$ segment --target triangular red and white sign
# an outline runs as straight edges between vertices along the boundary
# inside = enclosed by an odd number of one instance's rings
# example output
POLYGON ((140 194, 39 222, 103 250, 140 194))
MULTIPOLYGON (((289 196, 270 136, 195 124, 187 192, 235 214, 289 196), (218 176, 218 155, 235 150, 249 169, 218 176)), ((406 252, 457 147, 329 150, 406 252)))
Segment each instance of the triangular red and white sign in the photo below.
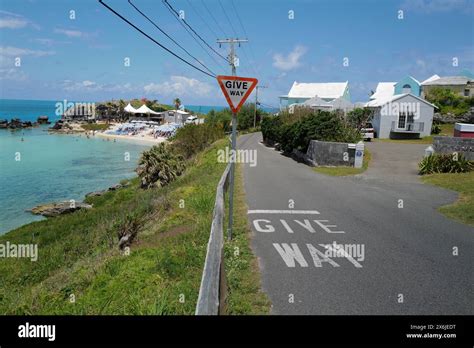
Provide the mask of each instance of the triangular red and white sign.
POLYGON ((238 112, 257 84, 258 80, 254 78, 241 77, 237 76, 222 76, 217 76, 218 82, 227 101, 231 109, 234 113, 238 112))

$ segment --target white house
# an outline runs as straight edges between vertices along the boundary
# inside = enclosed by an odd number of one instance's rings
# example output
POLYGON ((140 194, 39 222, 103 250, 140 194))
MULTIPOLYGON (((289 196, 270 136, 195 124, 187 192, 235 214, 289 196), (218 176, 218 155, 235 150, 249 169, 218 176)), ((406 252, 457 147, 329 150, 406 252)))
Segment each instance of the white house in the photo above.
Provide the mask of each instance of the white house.
POLYGON ((191 114, 182 110, 170 110, 164 112, 164 117, 165 121, 169 123, 173 123, 184 124, 184 123, 189 116, 191 116, 191 114))
POLYGON ((330 102, 336 99, 341 98, 350 102, 350 94, 348 81, 344 82, 313 83, 300 83, 295 81, 287 95, 283 95, 279 97, 280 101, 280 110, 293 104, 302 104, 312 98, 318 97, 320 99, 326 102, 330 102))
POLYGON ((401 138, 406 137, 417 138, 431 135, 431 129, 434 111, 435 106, 423 99, 412 94, 401 94, 391 95, 387 92, 386 94, 380 93, 377 98, 369 101, 365 106, 374 110, 374 115, 372 120, 372 124, 378 138, 401 138))
POLYGON ((289 106, 290 113, 295 106, 299 106, 308 107, 314 110, 331 111, 340 110, 346 113, 354 108, 353 104, 349 101, 341 97, 334 99, 330 101, 327 101, 319 97, 314 97, 310 99, 301 104, 293 104, 289 106))

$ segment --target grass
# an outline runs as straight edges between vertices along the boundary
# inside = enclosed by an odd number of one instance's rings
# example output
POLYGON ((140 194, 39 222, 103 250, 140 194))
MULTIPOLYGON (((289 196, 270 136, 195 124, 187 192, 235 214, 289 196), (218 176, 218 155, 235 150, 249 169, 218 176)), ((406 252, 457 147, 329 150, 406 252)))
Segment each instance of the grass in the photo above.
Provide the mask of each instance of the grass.
MULTIPOLYGON (((216 186, 225 167, 223 163, 217 163, 217 150, 225 146, 227 138, 217 142, 196 157, 193 164, 188 166, 185 174, 166 187, 146 190, 139 189, 138 178, 131 180, 131 185, 115 191, 111 191, 100 197, 91 197, 87 201, 94 204, 94 208, 25 225, 0 237, 0 243, 37 243, 39 255, 37 263, 24 259, 7 258, 0 261, 0 314, 112 314, 142 315, 149 314, 194 314, 210 230, 216 186), (118 248, 117 227, 131 211, 143 222, 140 226, 137 241, 132 244, 129 253, 120 252, 118 248)), ((243 279, 243 283, 253 282, 254 287, 244 286, 242 297, 238 293, 241 289, 233 286, 231 295, 233 312, 246 313, 261 312, 257 282, 258 276, 247 268, 231 268, 230 279, 243 279)), ((249 264, 252 256, 246 254, 245 245, 239 244, 249 264)), ((243 236, 236 239, 236 243, 243 240, 243 236)))
POLYGON ((456 202, 452 204, 440 207, 439 211, 448 217, 460 222, 474 226, 474 172, 467 173, 452 173, 434 174, 423 176, 421 178, 423 182, 459 192, 460 196, 456 202))
POLYGON ((403 143, 410 144, 432 144, 433 142, 433 137, 436 136, 453 136, 454 128, 454 124, 440 124, 441 131, 439 134, 435 134, 417 139, 383 139, 377 138, 373 139, 373 141, 380 142, 403 143))
POLYGON ((107 124, 89 123, 87 124, 82 124, 81 126, 84 130, 89 131, 100 131, 107 130, 110 126, 111 125, 107 124))
MULTIPOLYGON (((247 208, 243 183, 243 177, 242 168, 239 163, 236 167, 236 172, 234 198, 234 218, 233 237, 231 241, 227 240, 224 246, 224 253, 226 280, 227 284, 226 313, 234 315, 239 314, 268 314, 270 310, 270 303, 268 298, 261 290, 261 285, 260 274, 257 260, 252 251, 250 246, 251 232, 247 217, 247 208)), ((227 228, 227 220, 225 225, 227 228)))
POLYGON ((326 166, 314 167, 313 170, 319 173, 332 176, 342 176, 355 175, 360 174, 366 171, 368 167, 371 160, 371 154, 369 150, 365 147, 363 162, 363 166, 360 168, 349 167, 343 166, 334 167, 326 166))

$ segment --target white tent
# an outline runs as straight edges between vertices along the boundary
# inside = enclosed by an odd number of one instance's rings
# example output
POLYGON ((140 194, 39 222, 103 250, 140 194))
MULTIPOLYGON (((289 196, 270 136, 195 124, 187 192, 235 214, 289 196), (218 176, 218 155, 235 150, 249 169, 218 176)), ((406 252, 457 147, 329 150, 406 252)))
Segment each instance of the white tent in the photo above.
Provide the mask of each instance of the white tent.
POLYGON ((137 109, 136 109, 132 106, 131 105, 129 102, 128 104, 124 109, 124 111, 131 113, 137 113, 137 109))
POLYGON ((160 113, 154 111, 149 108, 144 104, 139 108, 137 109, 135 113, 147 114, 151 114, 160 115, 160 113))

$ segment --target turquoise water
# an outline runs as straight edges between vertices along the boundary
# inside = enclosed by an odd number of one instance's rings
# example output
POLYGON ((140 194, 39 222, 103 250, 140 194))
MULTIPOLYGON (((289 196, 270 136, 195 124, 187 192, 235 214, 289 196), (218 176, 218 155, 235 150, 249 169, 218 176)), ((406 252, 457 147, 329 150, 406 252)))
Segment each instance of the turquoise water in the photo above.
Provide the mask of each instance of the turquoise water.
MULTIPOLYGON (((38 204, 61 200, 83 200, 85 193, 109 187, 123 179, 133 177, 140 153, 150 146, 146 146, 124 141, 113 142, 93 137, 89 139, 83 136, 71 135, 47 134, 48 125, 36 128, 13 131, 0 129, 0 234, 25 224, 43 218, 24 211, 38 204), (130 153, 130 161, 125 160, 125 152, 130 153)), ((34 120, 40 115, 55 117, 55 102, 39 101, 1 101, 0 106, 0 119, 17 117, 23 120, 34 120)))

